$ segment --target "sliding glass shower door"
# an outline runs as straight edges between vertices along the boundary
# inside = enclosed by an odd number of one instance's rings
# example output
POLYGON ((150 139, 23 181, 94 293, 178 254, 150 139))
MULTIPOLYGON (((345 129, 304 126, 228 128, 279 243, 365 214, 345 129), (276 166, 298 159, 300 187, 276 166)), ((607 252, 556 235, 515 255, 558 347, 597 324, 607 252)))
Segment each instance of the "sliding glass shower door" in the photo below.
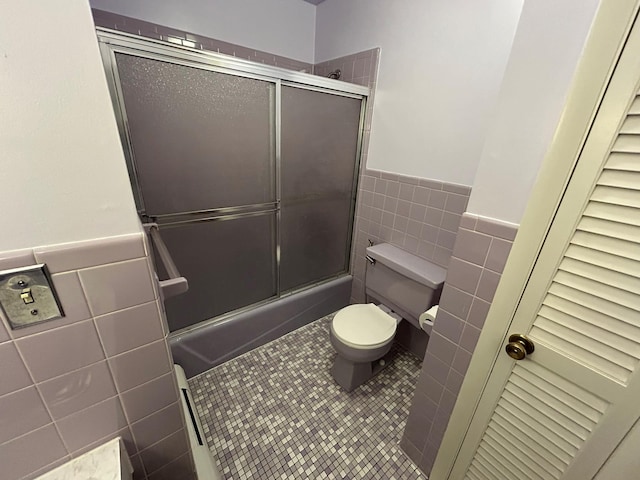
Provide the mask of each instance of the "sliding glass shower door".
POLYGON ((358 149, 358 137, 362 99, 335 95, 291 86, 282 86, 282 127, 281 264, 280 269, 281 289, 288 290, 336 275, 348 269, 349 249, 351 234, 351 208, 358 149))
MULTIPOLYGON (((166 300, 167 315, 172 332, 279 296, 348 271, 363 100, 362 96, 286 82, 277 76, 278 69, 263 69, 259 72, 237 71, 217 61, 200 62, 197 56, 162 46, 148 52, 111 44, 101 46, 110 79, 134 193, 142 220, 155 223, 180 273, 189 280, 189 292, 166 300)), ((156 261, 159 277, 165 277, 161 262, 156 261)))

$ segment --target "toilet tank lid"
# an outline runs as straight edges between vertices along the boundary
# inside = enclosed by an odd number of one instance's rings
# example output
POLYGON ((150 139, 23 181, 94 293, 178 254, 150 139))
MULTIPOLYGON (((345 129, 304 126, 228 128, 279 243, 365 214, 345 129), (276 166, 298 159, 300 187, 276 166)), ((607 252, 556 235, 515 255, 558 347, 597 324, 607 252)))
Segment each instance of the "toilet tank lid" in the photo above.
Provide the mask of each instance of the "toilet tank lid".
POLYGON ((368 255, 391 269, 415 281, 433 289, 436 289, 444 283, 446 275, 446 270, 441 267, 392 245, 387 243, 384 243, 369 247, 366 250, 368 255))

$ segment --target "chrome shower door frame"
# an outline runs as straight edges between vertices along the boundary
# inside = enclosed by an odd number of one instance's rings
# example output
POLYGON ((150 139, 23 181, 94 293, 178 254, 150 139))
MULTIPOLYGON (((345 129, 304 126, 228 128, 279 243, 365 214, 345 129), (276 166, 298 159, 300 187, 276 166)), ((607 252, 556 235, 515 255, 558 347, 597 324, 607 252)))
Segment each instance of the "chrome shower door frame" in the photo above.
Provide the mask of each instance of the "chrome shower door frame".
POLYGON ((239 313, 313 287, 349 273, 358 181, 362 154, 366 105, 370 91, 367 87, 300 72, 265 65, 221 54, 191 48, 103 28, 97 28, 98 40, 107 80, 138 212, 142 219, 156 221, 161 225, 167 226, 206 221, 217 221, 248 216, 275 214, 275 258, 274 281, 276 292, 274 296, 267 299, 197 323, 173 332, 174 337, 222 320, 239 313), (273 144, 271 148, 273 179, 272 185, 275 190, 275 201, 264 203, 186 212, 178 214, 157 215, 152 218, 148 216, 140 184, 116 59, 118 53, 131 55, 209 71, 268 82, 274 85, 273 105, 270 114, 273 144), (361 100, 361 109, 358 130, 356 157, 354 167, 345 263, 343 272, 282 293, 280 286, 280 270, 281 244, 280 231, 282 186, 281 181, 282 162, 281 153, 281 108, 283 86, 292 87, 361 100))

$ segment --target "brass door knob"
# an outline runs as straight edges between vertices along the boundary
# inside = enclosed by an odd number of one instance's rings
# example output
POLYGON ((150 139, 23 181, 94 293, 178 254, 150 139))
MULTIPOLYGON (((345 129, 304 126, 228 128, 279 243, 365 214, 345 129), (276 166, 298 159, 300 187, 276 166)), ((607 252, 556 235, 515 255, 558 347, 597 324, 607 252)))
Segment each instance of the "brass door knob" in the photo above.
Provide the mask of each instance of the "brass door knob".
POLYGON ((512 358, 516 360, 521 360, 525 358, 527 354, 530 354, 534 352, 534 344, 529 338, 524 335, 518 334, 514 334, 509 337, 509 342, 506 346, 505 349, 508 355, 512 358))

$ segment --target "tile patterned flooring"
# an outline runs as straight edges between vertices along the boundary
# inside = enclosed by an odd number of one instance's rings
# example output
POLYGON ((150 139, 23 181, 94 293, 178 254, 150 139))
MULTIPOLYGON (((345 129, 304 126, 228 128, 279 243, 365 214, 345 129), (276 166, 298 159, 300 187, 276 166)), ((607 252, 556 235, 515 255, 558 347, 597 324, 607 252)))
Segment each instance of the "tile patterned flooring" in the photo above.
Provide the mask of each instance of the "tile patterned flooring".
POLYGON ((189 380, 208 444, 212 449, 225 480, 264 479, 423 479, 427 479, 400 449, 399 445, 420 369, 420 360, 403 350, 397 349, 394 361, 372 380, 350 393, 342 391, 330 376, 329 370, 335 354, 328 339, 330 315, 189 380))

